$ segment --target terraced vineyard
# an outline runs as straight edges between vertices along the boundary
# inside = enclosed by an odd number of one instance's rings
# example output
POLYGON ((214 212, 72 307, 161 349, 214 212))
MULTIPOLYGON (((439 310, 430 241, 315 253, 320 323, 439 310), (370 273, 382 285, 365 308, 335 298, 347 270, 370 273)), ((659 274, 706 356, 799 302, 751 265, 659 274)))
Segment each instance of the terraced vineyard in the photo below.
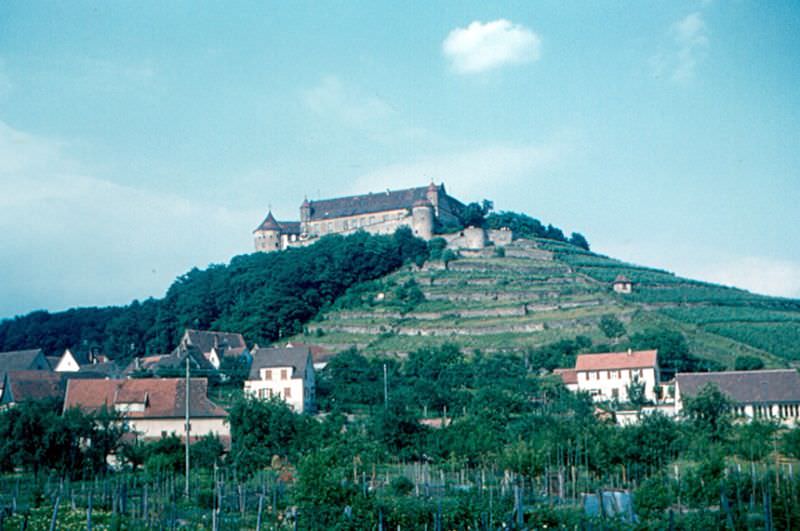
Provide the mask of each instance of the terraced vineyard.
POLYGON ((552 240, 517 240, 501 251, 490 249, 448 262, 430 261, 421 268, 407 267, 378 281, 356 287, 307 326, 304 341, 312 341, 338 351, 353 345, 367 352, 402 355, 423 346, 453 342, 466 349, 521 352, 559 339, 585 335, 595 343, 609 342, 598 326, 603 315, 612 315, 624 323, 628 334, 654 327, 679 330, 687 337, 693 354, 731 366, 736 356, 747 355, 762 358, 768 366, 781 366, 800 357, 800 301, 761 296, 740 290, 680 278, 668 272, 625 263, 552 240), (614 294, 611 283, 620 273, 634 281, 634 292, 629 295, 614 294))

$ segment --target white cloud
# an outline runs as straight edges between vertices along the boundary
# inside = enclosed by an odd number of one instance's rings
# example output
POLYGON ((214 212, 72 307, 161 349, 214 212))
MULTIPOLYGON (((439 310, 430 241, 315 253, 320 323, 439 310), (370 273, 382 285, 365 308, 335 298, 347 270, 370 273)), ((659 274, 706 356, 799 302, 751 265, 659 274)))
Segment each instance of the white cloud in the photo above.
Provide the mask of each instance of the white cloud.
POLYGON ((54 309, 76 305, 115 304, 149 296, 161 296, 173 279, 191 267, 226 261, 233 255, 250 251, 249 230, 263 212, 243 211, 234 205, 193 202, 179 196, 117 184, 88 174, 67 157, 67 145, 18 131, 0 121, 0 231, 4 236, 0 259, 0 317, 44 307, 54 309))
POLYGON ((509 64, 515 64, 536 61, 540 58, 541 39, 536 33, 527 28, 504 19, 500 19, 485 23, 475 21, 465 28, 456 28, 449 33, 442 45, 444 55, 451 61, 452 67, 457 73, 468 74, 481 72, 509 64))
POLYGON ((355 180, 351 192, 362 193, 366 190, 394 189, 424 185, 433 180, 438 183, 445 182, 449 189, 468 201, 489 198, 500 201, 507 190, 530 184, 529 179, 558 163, 571 148, 567 142, 554 142, 545 144, 510 145, 498 144, 438 155, 402 164, 391 165, 366 173, 355 180))
POLYGON ((316 114, 331 117, 351 127, 362 128, 370 128, 383 121, 391 118, 395 113, 388 104, 376 96, 367 96, 359 93, 355 89, 345 86, 336 76, 325 76, 318 85, 308 90, 304 91, 303 95, 306 106, 316 114))
POLYGON ((672 25, 669 32, 672 41, 668 51, 663 51, 651 57, 650 64, 655 76, 660 77, 668 76, 671 80, 680 83, 689 81, 694 77, 697 66, 705 58, 709 45, 708 27, 701 12, 693 12, 672 25))
MULTIPOLYGON (((416 145, 420 147, 444 141, 423 127, 412 124, 399 112, 379 96, 367 94, 354 85, 343 83, 337 76, 326 76, 315 86, 302 92, 302 99, 306 108, 312 112, 315 118, 314 124, 310 124, 311 129, 320 127, 322 121, 326 126, 335 128, 336 134, 341 134, 345 128, 364 139, 387 145, 416 145)), ((330 143, 330 138, 323 135, 326 143, 330 143)))

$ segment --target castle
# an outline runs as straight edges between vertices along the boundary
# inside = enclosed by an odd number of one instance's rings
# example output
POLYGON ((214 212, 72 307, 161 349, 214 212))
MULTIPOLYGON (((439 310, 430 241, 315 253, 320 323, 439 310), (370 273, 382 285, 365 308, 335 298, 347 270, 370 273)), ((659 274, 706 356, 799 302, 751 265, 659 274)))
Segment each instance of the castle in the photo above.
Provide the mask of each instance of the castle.
MULTIPOLYGON (((433 238, 435 227, 458 226, 465 204, 447 194, 444 184, 435 185, 432 181, 429 186, 314 201, 304 200, 300 207, 300 221, 277 221, 270 211, 265 219, 254 231, 255 250, 267 252, 311 244, 320 237, 330 234, 346 235, 362 230, 375 234, 391 234, 401 227, 409 227, 417 237, 427 240, 433 238)), ((480 240, 485 242, 486 236, 483 229, 478 229, 481 233, 480 240)))

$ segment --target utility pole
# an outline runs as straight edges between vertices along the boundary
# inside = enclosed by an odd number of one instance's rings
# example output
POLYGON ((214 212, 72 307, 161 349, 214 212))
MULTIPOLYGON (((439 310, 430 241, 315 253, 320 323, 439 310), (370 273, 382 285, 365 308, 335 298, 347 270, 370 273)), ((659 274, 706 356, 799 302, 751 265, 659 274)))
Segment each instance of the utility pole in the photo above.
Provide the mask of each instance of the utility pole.
POLYGON ((383 364, 384 386, 384 399, 385 409, 388 409, 388 385, 387 364, 385 363, 383 364))
POLYGON ((186 358, 185 396, 185 485, 184 494, 186 498, 189 498, 190 492, 190 429, 191 431, 190 422, 190 356, 187 351, 186 358))

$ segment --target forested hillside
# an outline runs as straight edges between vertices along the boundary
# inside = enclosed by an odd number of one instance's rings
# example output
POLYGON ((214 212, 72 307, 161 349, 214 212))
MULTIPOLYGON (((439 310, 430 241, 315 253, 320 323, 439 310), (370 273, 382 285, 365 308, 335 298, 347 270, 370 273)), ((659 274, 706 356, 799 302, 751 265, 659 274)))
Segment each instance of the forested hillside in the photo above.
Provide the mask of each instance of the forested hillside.
POLYGON ((323 238, 311 248, 299 248, 277 253, 258 253, 234 257, 228 265, 213 265, 204 270, 193 269, 175 281, 162 300, 150 299, 143 302, 136 301, 125 307, 83 308, 54 313, 39 311, 0 323, 0 351, 42 347, 48 354, 58 354, 66 348, 87 348, 96 345, 116 359, 152 353, 164 353, 174 347, 184 328, 228 330, 243 333, 248 341, 265 343, 300 332, 303 324, 355 284, 384 276, 408 262, 422 263, 428 256, 427 243, 414 237, 409 230, 400 230, 391 236, 373 236, 361 233, 346 237, 334 236, 323 238))

